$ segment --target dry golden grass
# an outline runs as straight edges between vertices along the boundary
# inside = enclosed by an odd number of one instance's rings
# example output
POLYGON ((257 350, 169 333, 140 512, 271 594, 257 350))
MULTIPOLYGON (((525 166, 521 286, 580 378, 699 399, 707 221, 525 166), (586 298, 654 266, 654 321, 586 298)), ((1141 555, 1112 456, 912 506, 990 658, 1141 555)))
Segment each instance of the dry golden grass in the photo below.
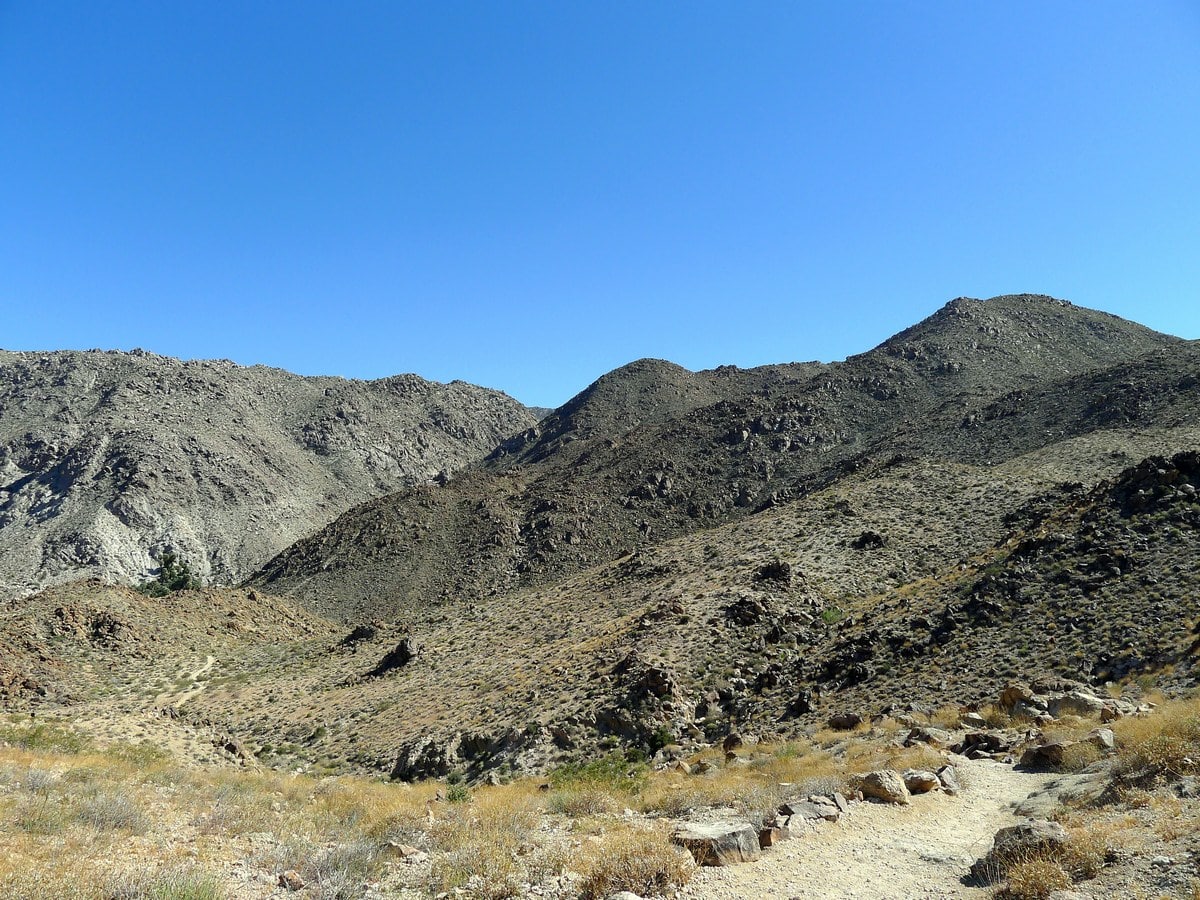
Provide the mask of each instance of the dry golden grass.
POLYGON ((637 797, 637 807, 646 812, 672 816, 682 816, 693 810, 709 807, 733 807, 753 820, 763 818, 789 796, 843 789, 845 781, 845 770, 831 754, 801 742, 756 747, 752 756, 743 764, 719 767, 701 775, 686 775, 674 772, 656 773, 637 797))
POLYGON ((1005 888, 998 895, 1006 900, 1045 900, 1055 891, 1069 888, 1072 883, 1071 877, 1060 864, 1050 859, 1036 858, 1016 863, 1007 872, 1005 888))
POLYGON ((694 866, 691 856, 683 849, 671 844, 669 835, 666 831, 623 828, 608 833, 585 853, 579 868, 582 876, 581 895, 585 900, 596 900, 620 891, 629 891, 642 896, 662 895, 670 889, 683 885, 690 879, 694 866))
POLYGON ((1194 773, 1200 765, 1200 697, 1190 699, 1165 702, 1150 716, 1127 717, 1114 723, 1113 729, 1117 737, 1120 774, 1132 779, 1165 775, 1180 775, 1194 773))

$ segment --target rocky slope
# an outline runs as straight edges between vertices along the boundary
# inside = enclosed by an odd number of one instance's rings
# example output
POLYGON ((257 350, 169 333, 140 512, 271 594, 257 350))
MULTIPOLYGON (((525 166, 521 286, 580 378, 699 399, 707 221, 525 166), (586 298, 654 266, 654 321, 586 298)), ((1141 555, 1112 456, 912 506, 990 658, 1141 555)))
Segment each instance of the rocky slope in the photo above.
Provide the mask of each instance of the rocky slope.
POLYGON ((178 552, 206 579, 229 582, 241 579, 286 546, 363 500, 421 482, 483 456, 507 435, 531 426, 535 416, 506 395, 460 382, 441 385, 408 374, 371 382, 301 376, 263 367, 241 367, 226 361, 182 361, 143 352, 0 353, 0 594, 20 594, 46 584, 91 574, 126 582, 143 579, 154 566, 153 555, 168 549, 178 552))
POLYGON ((1079 433, 1149 414, 1161 391, 1140 400, 1128 374, 1164 368, 1186 378, 1185 343, 1126 321, 1045 297, 1022 295, 983 301, 960 299, 873 350, 834 365, 806 364, 693 373, 659 361, 641 361, 610 373, 541 423, 501 445, 487 462, 438 487, 423 487, 371 501, 284 552, 254 577, 257 585, 295 596, 334 617, 355 618, 373 609, 390 615, 433 600, 497 596, 513 588, 541 584, 675 536, 733 521, 796 498, 899 455, 990 464, 1079 433), (1084 409, 1073 396, 1087 396, 1084 409))

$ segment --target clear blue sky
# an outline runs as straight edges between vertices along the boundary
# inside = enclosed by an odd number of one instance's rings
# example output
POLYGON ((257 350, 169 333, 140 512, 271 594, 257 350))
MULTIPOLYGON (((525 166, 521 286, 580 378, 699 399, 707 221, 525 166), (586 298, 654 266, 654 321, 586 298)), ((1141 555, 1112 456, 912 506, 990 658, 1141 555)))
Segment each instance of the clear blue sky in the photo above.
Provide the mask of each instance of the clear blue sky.
POLYGON ((1200 337, 1200 3, 1152 2, 640 2, 78 2, 0 0, 0 348, 120 348, 275 365, 304 373, 372 377, 410 371, 439 380, 464 379, 500 388, 533 405, 557 405, 607 370, 641 356, 665 357, 692 368, 838 357, 864 350, 956 297, 1042 291, 1191 338, 1200 337))

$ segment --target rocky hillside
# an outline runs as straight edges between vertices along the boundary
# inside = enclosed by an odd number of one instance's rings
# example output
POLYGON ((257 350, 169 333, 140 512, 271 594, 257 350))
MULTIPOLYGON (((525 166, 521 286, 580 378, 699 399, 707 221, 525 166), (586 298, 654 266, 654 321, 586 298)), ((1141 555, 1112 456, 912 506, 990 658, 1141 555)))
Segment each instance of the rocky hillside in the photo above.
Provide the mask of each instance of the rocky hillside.
POLYGON ((693 373, 660 361, 640 361, 612 372, 534 427, 503 443, 487 461, 438 486, 426 486, 370 501, 278 556, 255 577, 255 585, 292 594, 328 615, 347 619, 377 613, 392 615, 435 601, 499 596, 515 588, 541 585, 673 537, 740 519, 836 483, 848 475, 907 457, 990 465, 1095 429, 1160 421, 1176 384, 1194 372, 1195 347, 1115 317, 1042 296, 1022 295, 979 300, 960 299, 867 353, 828 366, 815 363, 693 373))
POLYGON ((423 482, 484 456, 505 436, 533 425, 533 414, 504 394, 459 382, 442 386, 408 374, 371 382, 300 376, 264 367, 241 367, 226 361, 182 361, 143 352, 0 353, 0 594, 21 594, 42 585, 91 574, 126 583, 145 578, 162 550, 178 551, 204 579, 237 582, 285 547, 366 499, 423 482))

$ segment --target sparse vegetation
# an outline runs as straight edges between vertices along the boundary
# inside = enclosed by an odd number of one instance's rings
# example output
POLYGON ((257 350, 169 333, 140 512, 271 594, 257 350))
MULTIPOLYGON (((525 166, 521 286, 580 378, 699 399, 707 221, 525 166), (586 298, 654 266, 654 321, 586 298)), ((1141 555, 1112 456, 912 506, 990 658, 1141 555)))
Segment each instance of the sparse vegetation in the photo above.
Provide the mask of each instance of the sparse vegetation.
POLYGON ((188 562, 182 559, 173 551, 165 551, 155 558, 160 570, 153 580, 141 583, 138 587, 139 591, 151 597, 164 597, 173 592, 198 589, 201 585, 200 581, 193 573, 188 562))

